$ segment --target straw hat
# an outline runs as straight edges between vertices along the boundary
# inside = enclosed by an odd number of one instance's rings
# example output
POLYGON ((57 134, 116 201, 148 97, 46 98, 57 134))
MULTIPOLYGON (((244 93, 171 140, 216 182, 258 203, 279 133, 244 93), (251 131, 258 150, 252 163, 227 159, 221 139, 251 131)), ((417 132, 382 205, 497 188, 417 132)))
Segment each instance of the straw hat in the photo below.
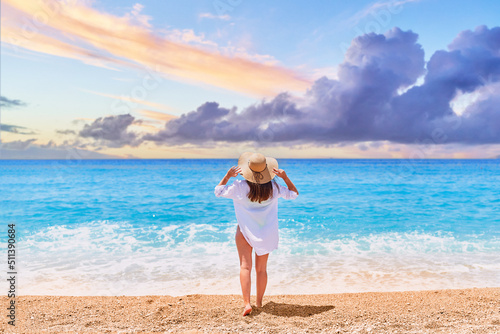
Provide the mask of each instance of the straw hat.
POLYGON ((263 184, 269 182, 277 175, 273 173, 273 168, 278 168, 278 164, 277 160, 271 157, 265 157, 263 154, 251 152, 245 152, 239 157, 238 161, 238 165, 241 169, 241 173, 244 178, 249 181, 255 183, 263 184))

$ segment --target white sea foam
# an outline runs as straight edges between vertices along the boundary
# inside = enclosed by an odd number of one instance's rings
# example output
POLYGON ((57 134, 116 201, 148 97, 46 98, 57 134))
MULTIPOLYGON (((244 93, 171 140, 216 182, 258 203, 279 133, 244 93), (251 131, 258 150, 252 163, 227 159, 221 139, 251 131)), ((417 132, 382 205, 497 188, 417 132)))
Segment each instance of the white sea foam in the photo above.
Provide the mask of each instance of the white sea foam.
MULTIPOLYGON (((18 292, 23 295, 179 295, 199 293, 210 294, 240 294, 238 257, 234 241, 235 226, 196 224, 165 226, 136 227, 126 222, 97 221, 73 226, 52 226, 19 240, 18 271, 18 292)), ((270 255, 268 267, 269 280, 267 294, 325 293, 411 290, 500 286, 500 240, 478 236, 459 239, 452 234, 398 233, 382 233, 365 236, 344 236, 331 240, 311 240, 303 237, 299 231, 283 228, 280 232, 280 248, 270 255)))

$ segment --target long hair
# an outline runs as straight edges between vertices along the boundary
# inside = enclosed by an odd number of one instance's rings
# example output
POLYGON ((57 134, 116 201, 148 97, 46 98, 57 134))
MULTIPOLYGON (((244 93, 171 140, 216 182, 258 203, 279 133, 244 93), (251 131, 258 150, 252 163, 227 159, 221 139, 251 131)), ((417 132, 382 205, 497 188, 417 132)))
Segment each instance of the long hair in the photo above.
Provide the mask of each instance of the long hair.
MULTIPOLYGON (((258 202, 260 203, 269 199, 272 198, 273 194, 273 183, 276 183, 276 181, 272 180, 266 183, 262 184, 254 183, 247 180, 246 181, 250 188, 250 190, 247 196, 250 200, 252 202, 258 202)), ((279 192, 279 188, 278 186, 278 190, 279 192)))

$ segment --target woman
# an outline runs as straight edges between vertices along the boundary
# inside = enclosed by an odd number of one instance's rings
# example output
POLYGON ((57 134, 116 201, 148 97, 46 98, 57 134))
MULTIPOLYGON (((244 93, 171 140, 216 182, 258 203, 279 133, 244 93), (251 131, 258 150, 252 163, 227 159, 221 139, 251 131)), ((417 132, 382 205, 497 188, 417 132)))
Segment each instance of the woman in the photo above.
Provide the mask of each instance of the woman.
POLYGON ((283 169, 278 169, 278 162, 274 159, 258 153, 246 152, 241 155, 238 161, 238 166, 231 167, 225 176, 215 188, 214 194, 218 197, 232 198, 238 223, 235 239, 240 261, 240 280, 244 303, 243 316, 250 314, 252 307, 250 303, 252 257, 252 249, 255 249, 255 263, 257 286, 256 306, 260 308, 267 283, 267 261, 270 252, 278 248, 278 198, 295 199, 298 195, 298 191, 283 169), (229 187, 227 183, 231 177, 236 177, 240 173, 245 180, 235 180, 229 187), (280 185, 273 180, 276 175, 283 179, 287 187, 280 185))

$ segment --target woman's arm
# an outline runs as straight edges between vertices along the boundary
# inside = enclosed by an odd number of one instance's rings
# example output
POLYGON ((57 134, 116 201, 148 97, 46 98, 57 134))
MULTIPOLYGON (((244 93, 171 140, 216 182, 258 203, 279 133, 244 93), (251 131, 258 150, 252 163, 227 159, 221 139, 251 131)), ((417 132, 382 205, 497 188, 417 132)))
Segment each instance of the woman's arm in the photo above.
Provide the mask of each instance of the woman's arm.
POLYGON ((235 166, 231 167, 223 178, 218 185, 226 185, 227 183, 231 177, 235 177, 239 174, 241 173, 241 168, 238 166, 235 166))
POLYGON ((290 179, 288 177, 285 171, 282 169, 273 168, 273 172, 278 176, 283 179, 287 186, 289 190, 296 192, 298 195, 299 193, 297 189, 290 179))

